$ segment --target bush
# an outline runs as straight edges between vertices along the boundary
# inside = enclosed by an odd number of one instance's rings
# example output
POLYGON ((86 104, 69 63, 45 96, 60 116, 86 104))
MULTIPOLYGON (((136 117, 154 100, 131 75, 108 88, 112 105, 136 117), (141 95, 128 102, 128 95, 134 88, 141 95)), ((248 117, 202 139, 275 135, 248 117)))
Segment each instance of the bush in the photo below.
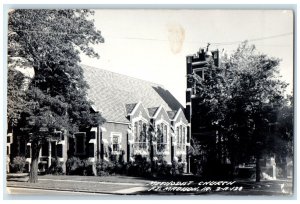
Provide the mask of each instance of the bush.
POLYGON ((169 177, 179 175, 183 173, 185 167, 185 163, 181 162, 175 162, 175 160, 172 164, 168 164, 161 155, 155 163, 151 167, 151 162, 147 160, 148 159, 137 154, 134 161, 126 164, 126 174, 130 176, 152 177, 169 177))
POLYGON ((113 164, 113 170, 115 174, 126 174, 126 164, 122 162, 123 163, 119 162, 117 162, 113 164))
POLYGON ((26 162, 26 158, 22 156, 18 156, 14 158, 12 163, 11 165, 13 172, 19 173, 23 173, 25 169, 26 162))
POLYGON ((72 158, 68 158, 66 162, 66 164, 67 174, 74 175, 78 174, 79 169, 81 166, 81 160, 77 157, 70 157, 72 158))
POLYGON ((114 158, 114 162, 104 160, 96 163, 97 176, 106 176, 118 174, 124 174, 129 176, 152 177, 169 177, 178 175, 183 173, 185 165, 183 162, 173 162, 171 165, 166 162, 162 156, 154 163, 151 168, 151 163, 147 158, 140 155, 136 155, 134 161, 132 161, 125 163, 121 160, 114 158))
POLYGON ((113 162, 103 160, 103 161, 98 162, 96 163, 96 167, 97 175, 100 176, 106 176, 111 175, 115 173, 115 167, 114 163, 111 163, 113 162))
POLYGON ((126 164, 126 174, 132 176, 138 176, 147 177, 151 176, 151 162, 146 160, 148 159, 140 155, 136 155, 135 158, 134 162, 130 162, 126 164))
POLYGON ((82 160, 82 168, 81 166, 82 170, 82 174, 80 175, 89 176, 94 176, 93 168, 93 164, 89 161, 86 159, 84 160, 82 160))
POLYGON ((144 157, 141 156, 141 155, 137 155, 135 159, 136 165, 138 169, 139 176, 150 176, 151 172, 151 162, 146 160, 148 159, 144 157))
POLYGON ((178 175, 183 174, 184 170, 185 164, 182 162, 173 161, 172 164, 171 170, 171 174, 174 176, 178 175))
POLYGON ((64 174, 62 166, 63 166, 63 162, 60 162, 56 159, 52 159, 51 164, 52 165, 48 168, 47 173, 47 174, 60 175, 64 174))
POLYGON ((178 168, 179 174, 183 174, 185 169, 185 163, 181 162, 178 164, 178 168))
POLYGON ((164 176, 162 177, 169 176, 171 175, 172 165, 168 164, 167 161, 166 161, 162 159, 160 159, 159 161, 158 159, 157 168, 157 175, 160 176, 164 176))
POLYGON ((68 159, 66 163, 67 173, 67 174, 72 175, 93 175, 92 165, 89 161, 85 159, 86 160, 81 160, 80 158, 76 157, 72 157, 68 159))

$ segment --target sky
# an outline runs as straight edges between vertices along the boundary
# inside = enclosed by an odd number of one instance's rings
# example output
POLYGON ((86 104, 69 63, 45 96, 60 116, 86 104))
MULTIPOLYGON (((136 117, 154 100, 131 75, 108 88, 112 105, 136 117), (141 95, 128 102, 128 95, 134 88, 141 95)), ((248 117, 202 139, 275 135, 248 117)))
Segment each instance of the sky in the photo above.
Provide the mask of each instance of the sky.
POLYGON ((96 28, 100 30, 106 42, 102 44, 95 45, 94 48, 100 55, 100 59, 92 58, 82 55, 82 64, 88 65, 149 81, 162 85, 168 90, 185 106, 186 74, 186 56, 196 53, 200 47, 206 47, 207 43, 211 43, 210 50, 218 49, 223 53, 230 53, 238 47, 239 43, 248 39, 250 44, 254 44, 259 52, 282 59, 279 68, 282 79, 290 84, 287 91, 291 93, 293 82, 293 12, 286 10, 181 10, 127 10, 123 9, 115 10, 100 10, 95 10, 94 20, 96 28))

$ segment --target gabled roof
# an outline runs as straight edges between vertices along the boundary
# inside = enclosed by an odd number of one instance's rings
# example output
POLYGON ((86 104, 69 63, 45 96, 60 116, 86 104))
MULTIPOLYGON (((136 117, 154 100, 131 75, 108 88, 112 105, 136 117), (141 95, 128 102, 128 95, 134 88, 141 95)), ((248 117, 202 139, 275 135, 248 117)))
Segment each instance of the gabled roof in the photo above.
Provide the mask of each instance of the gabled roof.
POLYGON ((141 102, 146 109, 154 111, 153 107, 157 107, 162 106, 167 111, 177 110, 183 107, 169 91, 163 88, 163 86, 150 82, 105 70, 98 68, 82 65, 85 79, 90 87, 88 91, 88 98, 94 103, 93 105, 102 115, 107 121, 120 122, 129 122, 127 117, 128 113, 132 111, 135 103, 141 102))
POLYGON ((137 104, 138 103, 133 103, 131 104, 125 104, 126 113, 128 116, 131 112, 132 113, 133 110, 137 104))
POLYGON ((179 111, 175 110, 172 110, 174 111, 167 111, 167 113, 170 119, 173 120, 176 115, 176 113, 179 111))
POLYGON ((158 109, 160 108, 158 107, 154 107, 152 108, 148 108, 148 112, 150 117, 153 117, 158 109))

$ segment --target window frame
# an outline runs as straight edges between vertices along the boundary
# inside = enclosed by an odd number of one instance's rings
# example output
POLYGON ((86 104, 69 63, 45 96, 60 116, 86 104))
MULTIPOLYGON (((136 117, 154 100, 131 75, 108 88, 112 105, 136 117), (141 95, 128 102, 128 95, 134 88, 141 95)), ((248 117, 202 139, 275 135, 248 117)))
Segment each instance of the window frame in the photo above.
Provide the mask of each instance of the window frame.
POLYGON ((204 80, 205 72, 205 68, 201 67, 202 68, 197 68, 193 69, 193 73, 198 75, 202 80, 204 80), (199 73, 201 74, 198 74, 199 73))
MULTIPOLYGON (((141 117, 137 117, 132 120, 133 134, 133 143, 139 143, 141 138, 140 123, 141 125, 141 129, 143 129, 143 126, 145 123, 146 127, 146 133, 147 134, 147 129, 148 123, 149 123, 145 118, 141 117), (137 123, 137 127, 136 125, 137 123)), ((147 137, 148 136, 146 135, 146 139, 145 139, 147 143, 147 137)))
POLYGON ((181 121, 177 123, 176 123, 174 127, 175 127, 176 131, 176 155, 182 154, 186 154, 187 136, 187 125, 181 121))
POLYGON ((160 120, 156 122, 155 127, 157 136, 156 147, 156 153, 158 154, 162 154, 169 153, 169 136, 168 138, 170 131, 170 125, 167 121, 163 120, 160 120), (164 150, 160 151, 158 150, 158 146, 161 145, 165 145, 165 146, 164 150), (158 127, 160 127, 162 136, 162 138, 158 137, 158 127), (162 143, 161 140, 161 139, 162 139, 162 143))
POLYGON ((132 121, 133 131, 133 135, 132 142, 134 155, 139 154, 145 155, 146 153, 148 156, 149 152, 149 143, 147 135, 148 134, 147 130, 149 125, 149 121, 145 118, 141 116, 141 112, 139 115, 139 116, 133 118, 132 121), (144 129, 144 125, 146 126, 145 133, 145 138, 142 138, 141 134, 144 129))
POLYGON ((122 148, 122 133, 120 132, 111 132, 110 137, 110 142, 111 152, 114 156, 115 155, 121 154, 122 148), (118 137, 118 144, 117 142, 118 148, 120 150, 114 151, 114 137, 118 137))
POLYGON ((74 133, 74 137, 75 139, 74 138, 75 148, 74 155, 85 155, 86 153, 86 132, 78 132, 74 133), (77 147, 77 138, 76 134, 83 134, 83 152, 78 152, 77 147))

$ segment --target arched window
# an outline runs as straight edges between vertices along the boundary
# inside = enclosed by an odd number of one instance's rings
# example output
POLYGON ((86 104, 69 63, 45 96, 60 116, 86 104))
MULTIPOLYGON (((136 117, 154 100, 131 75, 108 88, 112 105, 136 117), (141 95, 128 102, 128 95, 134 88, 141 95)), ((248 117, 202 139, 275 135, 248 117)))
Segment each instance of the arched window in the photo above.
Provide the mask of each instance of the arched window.
POLYGON ((140 136, 140 140, 141 144, 140 142, 140 147, 145 150, 147 146, 146 141, 146 133, 147 127, 145 122, 144 124, 143 122, 140 136))
POLYGON ((139 135, 138 132, 138 122, 135 122, 134 125, 134 141, 137 142, 138 142, 139 135))
POLYGON ((167 142, 168 126, 164 124, 158 124, 157 127, 157 151, 159 152, 163 152, 166 148, 167 142))
POLYGON ((147 124, 141 120, 134 122, 134 143, 135 143, 133 147, 136 150, 146 150, 147 148, 147 124))
POLYGON ((165 143, 167 142, 167 125, 165 125, 164 128, 163 134, 164 132, 162 142, 165 143))
POLYGON ((147 127, 146 123, 143 123, 143 131, 142 142, 146 142, 147 132, 147 127))
POLYGON ((142 142, 142 134, 143 136, 142 132, 143 134, 142 127, 142 121, 139 121, 139 142, 142 142))
POLYGON ((182 141, 182 146, 183 144, 182 149, 185 150, 185 146, 186 138, 185 140, 186 136, 186 129, 187 128, 183 127, 182 141))
POLYGON ((177 140, 176 139, 177 145, 177 151, 185 151, 186 134, 186 127, 182 125, 178 125, 180 126, 177 126, 176 132, 177 140))
POLYGON ((177 144, 177 151, 181 151, 181 143, 182 139, 181 141, 182 137, 182 126, 181 125, 177 127, 177 142, 176 140, 177 144))
POLYGON ((180 145, 182 145, 182 125, 180 125, 180 133, 179 137, 180 145))
POLYGON ((161 143, 161 142, 163 138, 161 127, 161 126, 159 123, 157 126, 157 142, 160 143, 161 143))

